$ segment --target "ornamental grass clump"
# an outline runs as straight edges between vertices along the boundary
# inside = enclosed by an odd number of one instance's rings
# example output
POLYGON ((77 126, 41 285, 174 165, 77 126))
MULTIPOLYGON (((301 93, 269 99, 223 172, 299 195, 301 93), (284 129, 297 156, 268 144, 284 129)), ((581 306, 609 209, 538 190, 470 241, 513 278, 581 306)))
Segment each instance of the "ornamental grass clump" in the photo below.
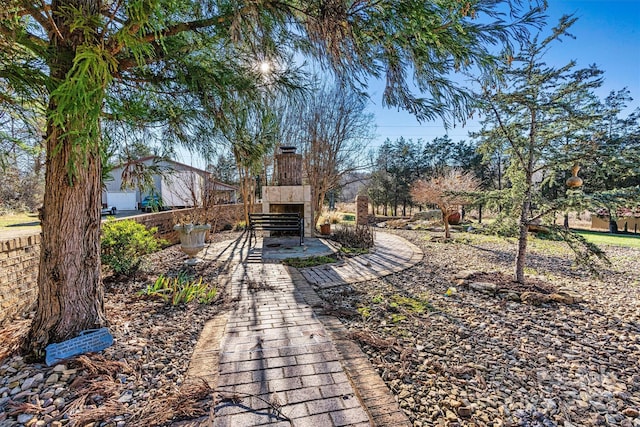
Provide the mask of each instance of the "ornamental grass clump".
POLYGON ((193 301, 196 301, 201 304, 210 304, 215 300, 218 293, 216 287, 203 281, 202 277, 196 280, 183 273, 175 277, 169 277, 161 274, 154 282, 138 293, 141 296, 148 296, 162 299, 166 303, 170 303, 175 306, 181 304, 187 304, 193 301))
MULTIPOLYGON (((365 225, 358 225, 354 226, 346 225, 341 225, 334 230, 333 239, 336 241, 344 248, 348 248, 352 250, 359 249, 362 251, 357 251, 359 255, 364 252, 362 250, 368 250, 374 246, 374 232, 371 226, 365 225)), ((348 252, 348 250, 343 252, 348 252)))

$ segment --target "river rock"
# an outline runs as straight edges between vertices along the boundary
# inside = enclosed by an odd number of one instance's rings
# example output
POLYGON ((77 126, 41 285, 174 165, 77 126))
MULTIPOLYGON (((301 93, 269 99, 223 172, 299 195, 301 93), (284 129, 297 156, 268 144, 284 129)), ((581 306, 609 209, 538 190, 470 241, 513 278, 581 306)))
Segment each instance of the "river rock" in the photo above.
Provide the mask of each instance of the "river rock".
POLYGON ((495 294, 497 291, 497 285, 493 283, 487 282, 472 282, 468 285, 469 289, 474 290, 480 292, 491 294, 495 294))
POLYGON ((640 416, 640 411, 637 410, 639 409, 629 407, 627 408, 626 408, 622 411, 623 415, 628 416, 626 417, 636 418, 640 416))

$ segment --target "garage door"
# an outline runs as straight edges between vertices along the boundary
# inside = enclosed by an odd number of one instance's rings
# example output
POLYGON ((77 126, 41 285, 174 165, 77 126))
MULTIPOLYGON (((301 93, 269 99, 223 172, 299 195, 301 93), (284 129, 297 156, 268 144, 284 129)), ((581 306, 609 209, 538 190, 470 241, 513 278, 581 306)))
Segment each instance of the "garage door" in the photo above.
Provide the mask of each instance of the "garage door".
POLYGON ((136 210, 137 206, 136 199, 136 192, 107 192, 107 203, 108 207, 115 206, 119 210, 136 210))

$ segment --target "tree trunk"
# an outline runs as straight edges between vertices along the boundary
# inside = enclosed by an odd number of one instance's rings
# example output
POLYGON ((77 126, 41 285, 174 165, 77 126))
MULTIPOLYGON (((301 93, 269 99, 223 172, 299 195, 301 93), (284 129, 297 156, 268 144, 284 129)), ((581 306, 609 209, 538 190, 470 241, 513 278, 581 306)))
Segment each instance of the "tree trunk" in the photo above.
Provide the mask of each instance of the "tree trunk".
POLYGON ((519 223, 519 228, 518 243, 515 264, 515 281, 524 284, 524 270, 527 246, 528 228, 528 222, 527 220, 529 209, 524 206, 529 204, 529 201, 524 201, 519 223))
POLYGON ((518 243, 515 264, 515 281, 524 284, 524 270, 527 247, 528 229, 529 225, 528 218, 531 211, 531 181, 529 176, 527 180, 528 187, 523 200, 519 222, 518 243))
POLYGON ((481 224, 482 222, 482 212, 483 206, 481 203, 478 207, 478 223, 481 224))
POLYGON ((445 234, 445 239, 450 239, 450 235, 449 218, 449 214, 448 209, 443 209, 442 212, 444 226, 445 234))
POLYGON ((326 194, 326 192, 321 188, 314 189, 312 186, 313 197, 312 195, 314 206, 314 215, 313 220, 312 229, 315 230, 321 215, 323 206, 323 202, 326 194))
MULTIPOLYGON (((51 96, 47 111, 45 191, 41 220, 42 234, 38 286, 37 310, 25 345, 27 352, 38 358, 43 357, 45 348, 49 343, 60 342, 74 337, 84 330, 103 326, 107 323, 104 312, 100 254, 101 159, 100 152, 99 117, 97 113, 87 112, 80 107, 80 113, 62 113, 65 122, 57 125, 51 118, 62 109, 51 96)), ((93 0, 53 1, 51 15, 56 22, 60 37, 51 34, 50 48, 55 54, 48 65, 54 82, 63 82, 72 68, 77 48, 84 43, 98 43, 98 30, 91 34, 85 29, 73 29, 67 8, 76 7, 88 16, 96 15, 100 9, 100 2, 93 0)), ((96 82, 96 92, 105 89, 107 82, 96 82)), ((78 99, 78 103, 81 107, 86 100, 78 99)))
POLYGON ((67 168, 69 157, 73 149, 71 141, 58 138, 60 130, 49 126, 47 130, 48 138, 47 149, 48 157, 45 178, 45 195, 41 218, 42 233, 38 289, 37 311, 28 338, 29 351, 39 357, 44 355, 43 350, 50 343, 60 342, 75 337, 82 330, 104 326, 106 322, 104 312, 100 262, 100 206, 101 200, 100 157, 95 151, 87 154, 87 162, 79 170, 71 183, 67 168), (56 152, 58 141, 64 147, 56 152))

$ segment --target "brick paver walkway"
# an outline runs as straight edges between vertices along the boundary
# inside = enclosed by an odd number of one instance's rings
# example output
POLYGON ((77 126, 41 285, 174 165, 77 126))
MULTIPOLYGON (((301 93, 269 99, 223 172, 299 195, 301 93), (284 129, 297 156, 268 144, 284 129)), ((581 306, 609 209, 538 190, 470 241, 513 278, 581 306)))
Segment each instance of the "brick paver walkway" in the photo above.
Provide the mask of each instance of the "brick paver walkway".
MULTIPOLYGON (((322 314, 321 301, 308 282, 309 269, 299 271, 274 263, 243 262, 232 266, 229 287, 235 309, 208 322, 192 357, 189 375, 202 377, 217 391, 213 417, 214 426, 343 426, 406 426, 410 425, 391 394, 357 345, 350 340, 338 319, 322 314)), ((421 258, 421 253, 404 240, 384 233, 378 233, 376 255, 349 259, 342 268, 340 282, 352 282, 359 278, 377 276, 410 266, 421 258), (384 260, 384 253, 392 257, 390 263, 384 260), (392 255, 384 247, 391 244, 392 255)), ((315 286, 331 286, 328 280, 314 282, 315 286)))
POLYGON ((391 234, 378 232, 375 237, 375 247, 372 253, 348 259, 341 263, 333 264, 327 264, 316 267, 303 269, 302 273, 307 281, 318 288, 324 288, 336 286, 347 283, 354 283, 369 280, 403 270, 415 264, 423 258, 423 252, 416 246, 404 239, 391 234))

